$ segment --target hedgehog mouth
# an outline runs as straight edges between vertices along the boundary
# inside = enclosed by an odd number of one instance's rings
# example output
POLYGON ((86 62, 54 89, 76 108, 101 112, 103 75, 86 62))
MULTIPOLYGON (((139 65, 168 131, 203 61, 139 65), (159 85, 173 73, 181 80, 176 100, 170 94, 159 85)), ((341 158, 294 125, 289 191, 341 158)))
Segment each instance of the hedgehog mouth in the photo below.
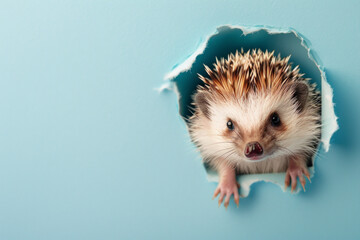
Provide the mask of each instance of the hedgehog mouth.
POLYGON ((266 154, 263 154, 259 156, 253 156, 249 158, 247 157, 244 158, 245 161, 251 163, 261 162, 266 160, 273 155, 274 151, 266 154))
POLYGON ((252 161, 262 160, 264 157, 260 156, 255 156, 247 158, 250 159, 252 161))
POLYGON ((248 162, 254 163, 256 162, 260 162, 265 160, 269 157, 267 156, 261 155, 263 156, 256 156, 248 158, 246 156, 245 161, 248 162))

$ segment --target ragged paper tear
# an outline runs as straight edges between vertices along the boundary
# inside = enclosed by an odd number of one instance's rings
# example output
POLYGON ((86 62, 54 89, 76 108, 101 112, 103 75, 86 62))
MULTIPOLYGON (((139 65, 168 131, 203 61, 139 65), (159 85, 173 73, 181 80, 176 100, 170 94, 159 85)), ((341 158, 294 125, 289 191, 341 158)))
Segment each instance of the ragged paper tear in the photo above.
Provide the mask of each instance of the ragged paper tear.
MULTIPOLYGON (((333 96, 333 91, 327 81, 324 70, 312 49, 310 49, 308 41, 293 29, 279 29, 271 27, 259 26, 252 27, 234 26, 221 26, 200 45, 197 50, 165 76, 165 83, 157 90, 162 91, 166 89, 175 91, 178 96, 179 104, 179 113, 187 125, 187 120, 192 114, 191 108, 192 96, 196 91, 198 85, 203 85, 197 74, 206 75, 204 65, 210 66, 215 60, 215 58, 225 58, 230 54, 242 49, 246 52, 253 49, 260 49, 265 52, 266 50, 270 52, 274 51, 276 55, 280 54, 283 57, 291 55, 290 62, 295 66, 299 66, 305 78, 310 78, 312 83, 316 83, 318 88, 321 92, 322 99, 321 118, 322 123, 321 136, 321 146, 318 150, 328 152, 330 145, 330 139, 334 132, 338 129, 337 118, 334 111, 333 96)), ((238 181, 241 187, 240 194, 244 197, 248 196, 252 184, 256 182, 262 181, 275 183, 284 189, 284 185, 285 173, 272 173, 270 174, 251 174, 238 176, 238 181)), ((209 168, 206 168, 209 181, 218 182, 218 177, 217 173, 209 168)), ((312 178, 315 171, 314 164, 308 169, 312 178)), ((315 161, 317 155, 315 153, 312 163, 315 161)), ((296 192, 301 188, 299 183, 296 192)))

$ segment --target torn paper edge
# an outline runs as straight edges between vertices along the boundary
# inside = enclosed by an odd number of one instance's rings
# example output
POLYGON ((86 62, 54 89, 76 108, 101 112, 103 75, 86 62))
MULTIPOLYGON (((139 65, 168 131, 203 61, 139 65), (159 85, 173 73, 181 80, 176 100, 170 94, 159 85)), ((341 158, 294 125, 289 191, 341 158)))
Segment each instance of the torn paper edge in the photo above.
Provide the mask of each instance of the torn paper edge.
MULTIPOLYGON (((193 54, 192 54, 184 61, 167 74, 166 73, 164 80, 167 81, 155 90, 161 92, 165 90, 174 90, 178 97, 180 97, 180 93, 177 88, 175 83, 171 81, 181 73, 190 70, 198 55, 202 54, 204 51, 210 38, 219 33, 219 29, 223 27, 227 27, 231 29, 239 29, 243 31, 244 35, 262 30, 264 30, 269 34, 292 33, 300 40, 301 46, 306 49, 309 59, 314 62, 321 74, 321 89, 322 109, 321 120, 322 118, 321 141, 325 152, 328 152, 330 147, 330 140, 335 131, 339 129, 337 121, 337 116, 335 115, 333 99, 333 90, 327 81, 324 69, 321 65, 321 60, 311 53, 311 49, 310 46, 303 36, 295 30, 291 28, 277 28, 270 26, 263 25, 249 26, 227 25, 222 25, 217 28, 216 32, 209 35, 200 45, 193 54)), ((285 173, 272 173, 268 174, 258 174, 240 175, 237 180, 241 186, 240 191, 240 195, 245 198, 249 195, 252 183, 264 181, 265 182, 271 182, 281 187, 283 191, 285 191, 284 186, 285 173)), ((218 182, 218 176, 215 171, 207 170, 207 177, 210 182, 218 182)), ((310 167, 309 170, 311 179, 315 173, 314 167, 310 167)), ((301 187, 298 185, 295 193, 299 192, 301 187)), ((313 163, 316 155, 313 156, 313 163)))

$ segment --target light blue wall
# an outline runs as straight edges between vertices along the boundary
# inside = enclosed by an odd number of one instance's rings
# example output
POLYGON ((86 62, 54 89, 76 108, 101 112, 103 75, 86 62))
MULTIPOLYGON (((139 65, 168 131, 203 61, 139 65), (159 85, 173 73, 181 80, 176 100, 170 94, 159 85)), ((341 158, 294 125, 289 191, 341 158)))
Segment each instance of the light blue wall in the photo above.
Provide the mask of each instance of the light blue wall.
POLYGON ((360 143, 359 138, 360 102, 360 26, 360 1, 189 1, 185 2, 155 1, 0 1, 0 239, 226 239, 360 239, 360 143), (330 152, 320 156, 316 163, 316 174, 306 193, 295 195, 285 194, 275 185, 262 183, 256 184, 249 198, 242 200, 238 209, 233 203, 226 212, 211 197, 216 185, 208 182, 199 156, 190 142, 184 123, 179 117, 176 96, 171 91, 160 95, 152 89, 161 85, 164 75, 196 49, 199 43, 218 26, 224 24, 263 24, 281 27, 292 27, 308 38, 325 66, 328 79, 335 92, 336 113, 339 117, 340 130, 334 135, 330 152))

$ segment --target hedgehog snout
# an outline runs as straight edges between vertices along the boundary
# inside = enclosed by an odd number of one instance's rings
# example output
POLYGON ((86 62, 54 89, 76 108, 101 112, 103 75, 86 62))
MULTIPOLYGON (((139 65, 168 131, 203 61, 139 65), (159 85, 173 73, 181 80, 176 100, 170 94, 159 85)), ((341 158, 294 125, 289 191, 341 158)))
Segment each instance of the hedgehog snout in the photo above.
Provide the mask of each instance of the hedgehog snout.
POLYGON ((260 156, 263 154, 263 149, 260 143, 258 142, 250 142, 246 145, 244 153, 247 158, 255 160, 260 156))

